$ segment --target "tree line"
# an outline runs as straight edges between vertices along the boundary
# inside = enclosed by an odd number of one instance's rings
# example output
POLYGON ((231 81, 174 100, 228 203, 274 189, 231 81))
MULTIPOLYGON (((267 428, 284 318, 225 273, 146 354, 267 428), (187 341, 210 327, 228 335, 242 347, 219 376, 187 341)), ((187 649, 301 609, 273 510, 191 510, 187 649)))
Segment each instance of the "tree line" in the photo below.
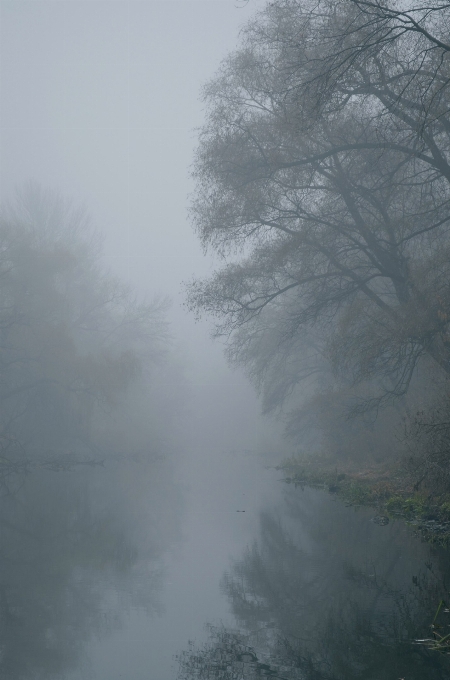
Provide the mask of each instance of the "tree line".
POLYGON ((261 10, 242 32, 239 48, 225 59, 215 77, 203 88, 207 119, 201 131, 194 170, 197 190, 192 207, 192 221, 205 250, 215 251, 223 263, 209 279, 192 281, 189 288, 190 306, 198 314, 207 313, 216 317, 215 334, 229 338, 228 355, 231 361, 243 365, 263 395, 264 408, 269 412, 290 405, 288 428, 299 436, 299 423, 315 399, 314 413, 326 411, 331 417, 345 407, 361 414, 387 405, 393 432, 398 425, 398 404, 417 409, 427 389, 442 406, 450 369, 450 242, 448 234, 450 187, 450 42, 450 10, 448 4, 417 5, 383 0, 326 0, 322 1, 276 0, 261 10))
POLYGON ((148 454, 158 447, 158 433, 151 410, 152 394, 158 383, 158 368, 169 344, 168 326, 165 317, 168 302, 161 299, 148 302, 139 301, 131 289, 106 270, 102 262, 101 238, 92 227, 85 212, 58 194, 30 185, 20 190, 15 198, 1 207, 0 216, 0 475, 2 484, 7 486, 16 475, 36 466, 60 469, 83 463, 100 463, 106 456, 148 454), (148 413, 141 418, 143 405, 148 413))

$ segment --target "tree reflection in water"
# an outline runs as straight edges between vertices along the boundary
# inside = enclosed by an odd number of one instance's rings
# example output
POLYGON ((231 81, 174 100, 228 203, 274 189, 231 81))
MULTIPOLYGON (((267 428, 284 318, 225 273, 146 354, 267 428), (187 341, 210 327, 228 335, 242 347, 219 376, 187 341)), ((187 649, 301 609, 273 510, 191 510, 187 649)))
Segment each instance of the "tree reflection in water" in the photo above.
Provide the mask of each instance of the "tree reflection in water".
POLYGON ((411 680, 443 680, 449 678, 450 666, 448 657, 413 644, 416 638, 427 636, 440 598, 449 591, 450 567, 447 553, 423 544, 413 538, 409 529, 400 524, 379 527, 370 522, 370 515, 365 511, 356 512, 317 492, 289 493, 282 522, 274 511, 260 514, 260 537, 223 577, 222 586, 230 602, 237 624, 237 631, 209 628, 209 641, 201 648, 193 644, 179 656, 179 680, 194 678, 221 680, 261 677, 313 680, 390 680, 400 678, 411 680), (244 649, 255 657, 244 663, 241 658, 244 649))
MULTIPOLYGON (((0 677, 11 680, 31 678, 60 678, 84 662, 84 647, 93 635, 100 636, 117 628, 131 607, 140 607, 150 613, 159 609, 158 595, 162 574, 158 561, 163 545, 157 539, 160 529, 152 536, 148 513, 137 493, 140 478, 148 482, 141 465, 131 465, 126 469, 73 470, 69 472, 35 472, 22 480, 22 488, 15 493, 0 497, 0 677), (127 492, 125 479, 134 490, 133 496, 127 492), (146 522, 150 527, 150 533, 143 530, 146 522)), ((151 471, 156 476, 154 464, 151 471)))
POLYGON ((198 648, 191 642, 188 649, 178 656, 179 668, 178 680, 190 680, 195 677, 201 680, 236 680, 266 677, 275 680, 301 680, 303 677, 295 667, 284 665, 285 659, 276 657, 274 652, 264 655, 249 642, 249 636, 237 631, 229 630, 223 627, 208 626, 209 638, 205 644, 198 648))

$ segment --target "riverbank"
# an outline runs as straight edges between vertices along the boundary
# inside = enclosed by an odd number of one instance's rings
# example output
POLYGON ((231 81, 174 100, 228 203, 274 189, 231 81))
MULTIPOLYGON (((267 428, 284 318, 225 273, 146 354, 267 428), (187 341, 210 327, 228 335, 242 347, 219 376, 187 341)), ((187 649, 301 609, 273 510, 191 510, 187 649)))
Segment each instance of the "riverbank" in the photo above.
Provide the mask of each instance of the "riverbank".
POLYGON ((300 487, 308 487, 322 489, 337 496, 347 505, 374 507, 374 521, 379 524, 387 524, 391 521, 404 520, 425 541, 450 548, 450 493, 436 495, 425 489, 417 490, 400 464, 392 465, 381 464, 368 467, 362 470, 349 465, 337 467, 324 459, 308 457, 292 457, 276 467, 285 474, 284 482, 300 487))

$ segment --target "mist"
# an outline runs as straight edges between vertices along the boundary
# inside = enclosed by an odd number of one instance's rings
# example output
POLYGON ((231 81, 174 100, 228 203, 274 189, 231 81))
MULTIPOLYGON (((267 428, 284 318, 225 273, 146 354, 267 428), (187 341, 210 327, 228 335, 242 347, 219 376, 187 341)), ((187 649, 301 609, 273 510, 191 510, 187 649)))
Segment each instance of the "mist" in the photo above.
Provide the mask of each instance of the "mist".
POLYGON ((448 77, 448 9, 333 0, 320 8, 308 0, 245 1, 219 0, 2 0, 0 7, 0 645, 0 677, 9 680, 120 680, 177 680, 273 677, 282 680, 331 680, 448 677, 447 638, 448 548, 450 544, 449 395, 450 355, 448 77))

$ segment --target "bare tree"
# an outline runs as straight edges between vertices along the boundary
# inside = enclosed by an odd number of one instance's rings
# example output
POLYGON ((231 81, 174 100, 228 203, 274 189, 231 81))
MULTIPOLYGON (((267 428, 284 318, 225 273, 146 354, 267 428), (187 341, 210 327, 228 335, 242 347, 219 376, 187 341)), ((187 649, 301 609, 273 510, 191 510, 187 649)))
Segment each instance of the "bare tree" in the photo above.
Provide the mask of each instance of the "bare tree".
POLYGON ((141 304, 128 288, 100 265, 100 242, 84 214, 58 195, 31 186, 21 192, 12 204, 3 206, 0 216, 0 401, 0 481, 5 484, 17 472, 23 472, 39 464, 50 466, 70 465, 77 461, 101 457, 98 438, 94 433, 99 416, 103 411, 112 411, 125 391, 163 350, 167 340, 167 326, 163 316, 168 303, 162 300, 141 304))
POLYGON ((232 336, 232 358, 254 366, 255 352, 247 352, 256 337, 274 328, 279 349, 314 329, 318 357, 331 359, 335 369, 358 381, 382 377, 384 396, 405 394, 420 358, 429 357, 450 375, 449 198, 449 116, 450 48, 447 40, 450 17, 450 5, 401 9, 400 4, 343 0, 310 2, 286 0, 269 4, 243 32, 240 49, 224 62, 217 76, 205 88, 207 120, 201 132, 194 174, 198 187, 191 214, 203 246, 218 253, 225 263, 211 279, 190 284, 190 307, 199 314, 205 311, 217 317, 216 333, 232 336))

